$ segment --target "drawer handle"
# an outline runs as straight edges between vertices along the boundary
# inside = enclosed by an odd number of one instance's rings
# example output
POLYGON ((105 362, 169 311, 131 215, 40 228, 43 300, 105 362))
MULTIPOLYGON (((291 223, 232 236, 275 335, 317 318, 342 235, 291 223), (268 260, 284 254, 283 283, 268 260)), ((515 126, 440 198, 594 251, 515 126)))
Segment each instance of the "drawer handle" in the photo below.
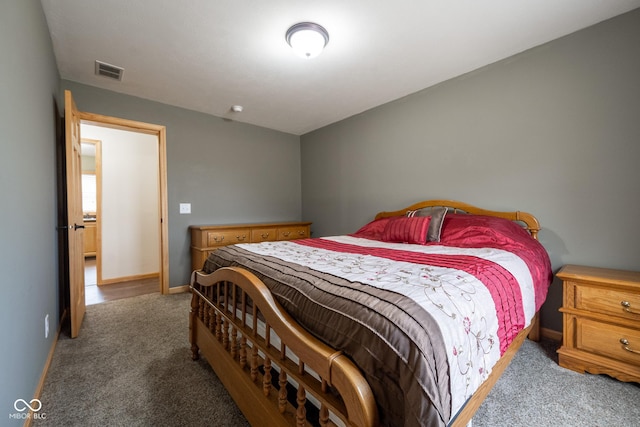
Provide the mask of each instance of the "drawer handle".
POLYGON ((269 237, 269 232, 265 233, 262 233, 261 236, 264 240, 265 239, 269 237))
POLYGON ((627 301, 621 301, 621 304, 623 308, 624 306, 624 311, 633 314, 640 314, 640 311, 636 311, 632 309, 631 308, 631 303, 627 301))
POLYGON ((638 350, 631 349, 629 346, 629 341, 626 339, 621 337, 620 342, 623 346, 624 350, 631 352, 631 353, 640 354, 640 351, 638 350))
POLYGON ((246 235, 241 235, 243 236, 237 235, 236 237, 238 241, 244 241, 246 239, 246 235))
POLYGON ((299 230, 298 232, 299 236, 304 236, 306 234, 304 230, 299 230))
POLYGON ((283 231, 283 235, 286 237, 287 237, 291 234, 290 233, 289 231, 285 231, 284 233, 283 231))
POLYGON ((214 236, 214 241, 217 243, 219 243, 223 241, 224 240, 224 236, 214 236))

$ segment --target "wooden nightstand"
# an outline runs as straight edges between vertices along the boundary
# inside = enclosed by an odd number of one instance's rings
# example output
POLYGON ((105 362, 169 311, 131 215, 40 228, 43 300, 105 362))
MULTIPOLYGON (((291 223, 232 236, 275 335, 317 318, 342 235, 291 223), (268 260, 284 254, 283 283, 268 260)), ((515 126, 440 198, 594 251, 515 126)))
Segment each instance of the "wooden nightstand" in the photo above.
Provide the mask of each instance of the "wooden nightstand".
POLYGON ((595 374, 606 374, 624 381, 640 382, 640 272, 627 271, 570 265, 566 265, 556 275, 563 280, 563 306, 560 310, 563 314, 563 346, 558 350, 560 366, 582 373, 586 371, 595 374))

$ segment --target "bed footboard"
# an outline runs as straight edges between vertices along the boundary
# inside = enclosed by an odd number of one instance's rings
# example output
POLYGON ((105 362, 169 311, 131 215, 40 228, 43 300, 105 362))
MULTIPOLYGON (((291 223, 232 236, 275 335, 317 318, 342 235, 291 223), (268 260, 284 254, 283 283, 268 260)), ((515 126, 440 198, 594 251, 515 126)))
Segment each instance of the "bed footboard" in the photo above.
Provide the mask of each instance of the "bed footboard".
POLYGON ((348 426, 377 426, 377 409, 372 391, 360 371, 348 357, 324 344, 300 327, 273 298, 267 287, 252 273, 239 268, 227 267, 210 274, 194 271, 191 278, 192 299, 190 317, 190 337, 192 356, 196 360, 201 353, 206 358, 251 425, 317 425, 328 426, 342 423, 348 426))

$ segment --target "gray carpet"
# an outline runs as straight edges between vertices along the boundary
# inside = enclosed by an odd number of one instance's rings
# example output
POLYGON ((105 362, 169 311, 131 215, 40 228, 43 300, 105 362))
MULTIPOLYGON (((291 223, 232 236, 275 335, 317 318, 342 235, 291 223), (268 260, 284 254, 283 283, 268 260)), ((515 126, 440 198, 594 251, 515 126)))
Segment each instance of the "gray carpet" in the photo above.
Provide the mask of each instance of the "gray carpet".
POLYGON ((218 426, 249 426, 246 421, 205 360, 192 361, 188 339, 188 317, 190 294, 165 295, 151 294, 89 306, 78 338, 72 340, 63 335, 58 342, 40 400, 47 419, 33 424, 56 426, 171 426, 213 425, 218 426))
POLYGON ((533 342, 526 340, 509 366, 475 415, 472 427, 514 426, 525 427, 531 426, 542 427, 587 427, 640 426, 640 385, 636 383, 624 383, 603 375, 580 374, 558 366, 556 350, 560 344, 551 341, 533 342))
MULTIPOLYGON (((189 293, 166 296, 151 294, 87 307, 87 313, 79 337, 73 340, 61 335, 40 399, 46 419, 34 421, 34 425, 67 426, 121 425, 126 426, 194 426, 201 425, 224 426, 247 426, 246 421, 205 361, 193 362, 190 357, 188 338, 189 293)), ((640 426, 640 385, 622 383, 605 376, 581 375, 561 368, 556 364, 555 344, 526 342, 474 418, 472 426, 640 426)))

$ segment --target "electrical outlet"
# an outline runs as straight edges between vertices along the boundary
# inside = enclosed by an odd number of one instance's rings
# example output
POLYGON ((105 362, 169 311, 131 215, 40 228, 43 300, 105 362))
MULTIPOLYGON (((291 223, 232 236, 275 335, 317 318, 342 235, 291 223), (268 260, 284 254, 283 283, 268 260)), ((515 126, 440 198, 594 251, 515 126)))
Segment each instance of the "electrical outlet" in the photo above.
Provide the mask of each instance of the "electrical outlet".
POLYGON ((45 317, 44 322, 45 320, 45 339, 48 338, 49 334, 49 314, 46 314, 45 317))
POLYGON ((179 210, 181 215, 182 214, 190 214, 191 212, 191 204, 189 203, 180 203, 179 210))

